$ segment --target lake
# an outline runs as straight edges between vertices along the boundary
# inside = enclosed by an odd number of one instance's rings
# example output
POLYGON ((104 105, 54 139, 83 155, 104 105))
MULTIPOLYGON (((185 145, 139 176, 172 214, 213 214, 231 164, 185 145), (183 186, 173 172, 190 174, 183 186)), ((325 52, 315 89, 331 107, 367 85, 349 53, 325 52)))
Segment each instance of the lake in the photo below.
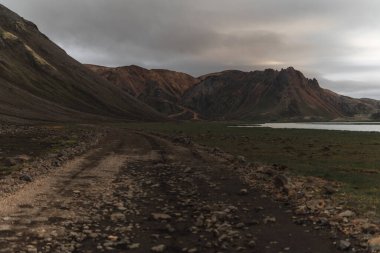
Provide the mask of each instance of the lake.
POLYGON ((380 122, 313 122, 309 123, 272 123, 245 125, 234 126, 237 127, 242 127, 246 128, 257 127, 282 128, 295 129, 310 129, 329 130, 352 131, 378 132, 380 132, 380 122))

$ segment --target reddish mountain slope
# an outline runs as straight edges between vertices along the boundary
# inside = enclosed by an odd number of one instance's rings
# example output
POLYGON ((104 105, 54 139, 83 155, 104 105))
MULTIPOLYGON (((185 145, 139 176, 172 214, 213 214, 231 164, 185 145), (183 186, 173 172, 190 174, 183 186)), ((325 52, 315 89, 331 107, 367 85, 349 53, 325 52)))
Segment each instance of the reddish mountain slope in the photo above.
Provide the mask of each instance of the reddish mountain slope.
MULTIPOLYGON (((150 70, 140 67, 134 65, 130 66, 114 68, 92 65, 87 65, 87 67, 96 73, 115 84, 119 88, 129 93, 148 105, 165 114, 174 116, 177 118, 183 116, 189 112, 187 109, 180 105, 181 103, 182 97, 185 92, 199 82, 199 80, 187 74, 173 71, 156 69, 150 70)), ((183 118, 189 118, 187 115, 183 118)), ((194 113, 190 112, 190 116, 194 113)))

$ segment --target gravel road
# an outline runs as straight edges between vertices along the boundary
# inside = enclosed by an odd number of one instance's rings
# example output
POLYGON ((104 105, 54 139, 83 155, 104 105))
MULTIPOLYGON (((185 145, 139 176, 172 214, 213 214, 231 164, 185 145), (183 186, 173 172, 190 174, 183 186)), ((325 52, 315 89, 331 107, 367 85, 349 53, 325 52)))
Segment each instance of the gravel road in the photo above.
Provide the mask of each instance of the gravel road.
POLYGON ((116 130, 95 148, 84 155, 68 162, 60 168, 30 183, 14 194, 6 198, 0 199, 0 252, 210 252, 291 252, 295 253, 318 252, 339 252, 331 235, 326 231, 316 231, 309 227, 297 225, 293 222, 292 213, 286 206, 273 201, 263 193, 248 186, 239 177, 229 162, 195 146, 176 143, 151 134, 120 130, 116 130))

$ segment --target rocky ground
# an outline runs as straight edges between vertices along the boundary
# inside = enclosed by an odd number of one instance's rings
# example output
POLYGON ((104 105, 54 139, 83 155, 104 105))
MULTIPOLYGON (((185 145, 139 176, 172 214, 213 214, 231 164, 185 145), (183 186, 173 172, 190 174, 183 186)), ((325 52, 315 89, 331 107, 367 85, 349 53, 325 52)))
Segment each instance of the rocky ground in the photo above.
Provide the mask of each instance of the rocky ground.
MULTIPOLYGON (((190 139, 179 137, 169 137, 139 132, 113 130, 93 149, 81 156, 66 162, 58 170, 53 170, 46 176, 36 178, 11 195, 0 199, 0 252, 195 252, 341 252, 366 252, 368 244, 341 229, 358 217, 352 211, 344 209, 344 204, 335 207, 330 200, 339 186, 324 182, 314 183, 291 178, 284 171, 282 166, 259 166, 246 163, 243 157, 234 157, 216 149, 207 148, 192 144, 190 139), (321 217, 326 210, 330 212, 330 216, 321 217), (317 194, 323 201, 324 205, 316 199, 317 194), (333 223, 335 215, 342 217, 333 223), (315 200, 314 205, 310 204, 310 200, 315 200), (306 206, 299 212, 304 202, 306 206)), ((361 235, 368 234, 368 239, 372 239, 371 249, 376 250, 376 228, 360 231, 361 235)))
POLYGON ((78 127, 69 127, 49 125, 45 126, 21 126, 2 124, 0 126, 0 197, 3 197, 14 192, 37 177, 48 174, 52 170, 57 169, 67 161, 78 155, 82 154, 100 141, 105 134, 106 130, 98 130, 94 128, 86 126, 78 127))

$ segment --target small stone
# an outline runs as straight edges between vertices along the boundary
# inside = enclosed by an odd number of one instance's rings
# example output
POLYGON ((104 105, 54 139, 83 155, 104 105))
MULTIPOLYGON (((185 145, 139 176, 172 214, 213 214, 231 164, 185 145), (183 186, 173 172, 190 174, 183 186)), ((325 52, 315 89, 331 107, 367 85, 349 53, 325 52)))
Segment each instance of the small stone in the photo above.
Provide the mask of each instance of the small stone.
POLYGON ((200 227, 202 227, 204 224, 204 216, 202 215, 200 215, 197 219, 195 223, 195 226, 200 227))
POLYGON ((193 248, 191 249, 190 249, 186 252, 190 253, 194 253, 198 252, 197 248, 193 248))
POLYGON ((276 218, 274 217, 266 216, 268 217, 265 217, 263 221, 265 223, 263 224, 271 223, 275 223, 276 222, 276 218))
POLYGON ((30 175, 24 174, 22 175, 18 178, 22 181, 28 182, 32 182, 33 180, 33 179, 30 175))
POLYGON ((116 236, 111 235, 107 237, 108 240, 113 241, 117 241, 118 239, 118 237, 116 236))
POLYGON ((252 240, 248 242, 248 246, 251 248, 254 248, 256 246, 256 242, 253 240, 252 240))
POLYGON ((169 224, 167 224, 166 227, 165 226, 167 232, 171 233, 175 232, 175 229, 169 224))
POLYGON ((325 194, 330 195, 335 194, 337 192, 337 188, 336 190, 332 185, 328 184, 323 187, 324 189, 325 194))
POLYGON ((130 249, 138 249, 140 247, 140 243, 134 243, 130 245, 127 247, 130 249))
POLYGON ((246 163, 247 159, 246 161, 246 158, 243 156, 240 155, 236 157, 237 161, 240 163, 246 163))
POLYGON ((239 192, 240 195, 247 195, 248 194, 248 190, 246 189, 241 189, 239 192))
POLYGON ((162 244, 161 245, 153 246, 151 249, 152 252, 164 252, 166 248, 166 246, 162 244))
POLYGON ((306 203, 307 208, 311 209, 312 210, 321 210, 325 209, 326 205, 325 201, 322 199, 314 199, 316 200, 311 200, 307 202, 306 203))
POLYGON ((154 220, 167 220, 171 219, 171 216, 167 214, 163 213, 152 213, 151 216, 154 220))
POLYGON ((351 243, 349 241, 345 240, 340 240, 338 243, 338 249, 343 250, 343 251, 347 250, 351 247, 351 243))
POLYGON ((158 234, 153 234, 150 236, 154 239, 158 240, 160 237, 160 235, 158 234))
POLYGON ((236 223, 236 228, 242 228, 246 225, 243 223, 238 223, 237 225, 236 223))
POLYGON ((337 215, 340 217, 343 218, 348 218, 356 215, 355 214, 355 213, 349 210, 347 210, 337 215))
POLYGON ((111 214, 111 220, 114 221, 121 221, 126 219, 124 218, 126 218, 124 214, 120 213, 115 213, 111 214))

